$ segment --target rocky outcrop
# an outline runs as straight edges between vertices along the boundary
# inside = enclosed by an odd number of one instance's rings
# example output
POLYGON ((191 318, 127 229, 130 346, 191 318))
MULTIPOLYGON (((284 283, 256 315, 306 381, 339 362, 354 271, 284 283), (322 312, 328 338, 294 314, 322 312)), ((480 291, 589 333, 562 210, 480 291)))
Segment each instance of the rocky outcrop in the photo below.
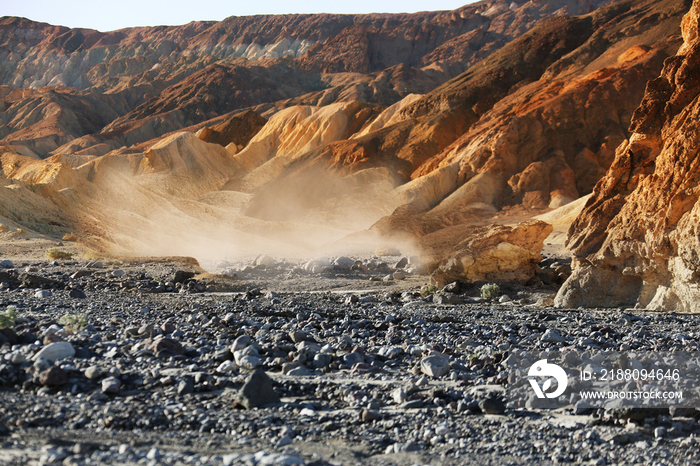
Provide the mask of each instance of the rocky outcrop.
POLYGON ((430 280, 439 287, 454 281, 470 282, 489 281, 507 281, 524 283, 536 273, 540 261, 544 240, 552 231, 552 226, 542 221, 532 221, 513 226, 499 226, 460 228, 448 228, 421 238, 420 246, 426 257, 429 270, 434 270, 430 280))
POLYGON ((660 76, 649 82, 642 102, 634 114, 630 128, 634 134, 617 148, 615 160, 603 179, 595 187, 593 195, 569 231, 568 244, 576 258, 577 268, 561 289, 555 303, 561 307, 592 306, 624 306, 693 312, 700 310, 697 277, 700 267, 697 227, 700 210, 699 168, 697 163, 700 140, 696 128, 700 119, 700 105, 697 98, 700 93, 700 41, 697 36, 700 17, 700 4, 696 0, 682 22, 683 44, 676 55, 666 60, 660 76), (593 293, 586 292, 591 284, 603 285, 593 293))
POLYGON ((267 120, 256 113, 250 110, 235 115, 219 124, 209 127, 205 127, 197 132, 197 137, 206 142, 218 144, 224 147, 227 147, 232 144, 230 152, 237 152, 248 144, 248 143, 265 124, 267 120), (232 150, 235 146, 235 151, 232 150))

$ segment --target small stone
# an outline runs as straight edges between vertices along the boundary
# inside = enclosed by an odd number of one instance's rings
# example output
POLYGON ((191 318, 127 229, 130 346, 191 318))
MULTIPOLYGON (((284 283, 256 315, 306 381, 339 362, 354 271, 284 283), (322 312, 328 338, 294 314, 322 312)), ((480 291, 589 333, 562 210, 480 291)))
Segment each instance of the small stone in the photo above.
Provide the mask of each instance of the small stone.
POLYGON ((102 381, 101 388, 102 386, 102 392, 108 394, 113 394, 118 393, 121 387, 121 382, 118 378, 114 377, 108 377, 102 381))
POLYGON ((349 365, 349 366, 353 366, 354 364, 364 362, 364 357, 361 353, 357 352, 352 352, 343 356, 343 363, 349 365))
POLYGON ((408 264, 409 261, 407 257, 402 257, 394 266, 393 268, 397 269, 401 269, 405 268, 408 264))
POLYGON ((654 437, 657 438, 661 438, 665 436, 667 431, 665 427, 661 426, 654 428, 654 437))
POLYGON ((416 400, 407 401, 399 406, 402 409, 417 409, 422 407, 426 404, 425 403, 424 401, 420 399, 416 399, 416 400))
POLYGON ((276 264, 275 260, 271 257, 267 255, 260 255, 253 261, 253 265, 256 266, 260 266, 271 267, 275 265, 276 264))
POLYGON ((153 447, 154 448, 151 448, 146 456, 147 459, 152 461, 156 461, 161 458, 162 454, 161 453, 157 448, 153 447))
POLYGON ((277 448, 280 448, 285 446, 290 445, 294 442, 293 441, 289 436, 285 436, 281 438, 280 438, 276 445, 277 448))
POLYGON ((96 365, 92 365, 86 369, 84 373, 86 377, 87 378, 91 380, 95 380, 102 376, 104 374, 104 370, 100 367, 96 365))
POLYGON ((252 343, 252 338, 248 335, 241 335, 234 341, 230 349, 231 353, 242 350, 247 347, 252 343))
POLYGON ((302 331, 290 331, 289 334, 290 339, 295 343, 299 343, 305 341, 309 338, 308 334, 302 331))
POLYGON ((510 297, 506 295, 501 295, 499 299, 499 303, 506 303, 511 301, 511 299, 510 297))
POLYGON ((86 294, 82 291, 77 289, 74 289, 69 292, 69 297, 76 299, 85 299, 87 298, 86 294))
POLYGON ((310 375, 311 371, 306 367, 302 366, 298 366, 290 370, 286 373, 286 375, 293 376, 303 376, 310 375))
POLYGON ((155 327, 153 323, 149 323, 141 326, 138 330, 138 335, 152 337, 154 333, 155 327))
POLYGON ((450 368, 449 362, 449 358, 442 356, 436 355, 427 357, 421 360, 421 369, 423 373, 432 377, 437 378, 442 376, 448 373, 450 368))
POLYGON ((327 367, 331 363, 332 359, 332 355, 325 353, 318 353, 314 356, 313 363, 313 367, 320 369, 327 367))
POLYGON ((235 363, 233 361, 227 360, 223 362, 217 367, 216 371, 220 373, 229 373, 235 371, 237 367, 235 363))
POLYGON ((46 290, 39 290, 35 292, 34 297, 37 298, 47 298, 52 296, 52 294, 50 291, 46 290))
POLYGON ((506 405, 501 399, 494 397, 491 397, 480 400, 478 404, 483 414, 501 414, 505 413, 506 409, 506 405))
POLYGON ((192 393, 194 390, 194 384, 193 380, 189 378, 186 378, 179 382, 177 389, 177 393, 180 394, 185 394, 192 393))
POLYGON ((61 368, 56 366, 53 366, 39 373, 39 381, 42 386, 58 386, 67 383, 68 379, 67 373, 61 368))
POLYGON ((75 351, 71 343, 63 341, 61 342, 52 343, 42 348, 39 352, 34 355, 33 360, 43 359, 52 362, 57 360, 69 358, 75 356, 75 351))
POLYGON ((399 448, 399 452, 413 452, 420 451, 421 449, 420 445, 419 445, 412 441, 408 441, 403 444, 401 444, 399 448))
POLYGON ((153 351, 157 354, 163 351, 167 351, 175 355, 184 355, 186 351, 182 345, 178 341, 168 338, 160 338, 153 343, 147 348, 153 351))
POLYGON ((167 335, 173 333, 176 329, 176 325, 170 322, 166 322, 161 325, 161 329, 164 335, 167 335))
POLYGON ((588 402, 586 401, 580 400, 575 404, 574 409, 574 414, 577 415, 586 415, 590 414, 594 411, 594 407, 588 402))
POLYGON ((71 450, 73 454, 78 455, 84 455, 89 452, 89 446, 83 443, 76 443, 71 450))
POLYGON ((400 270, 396 270, 392 275, 392 276, 394 280, 403 280, 407 277, 406 273, 400 270))
POLYGON ((260 358, 252 355, 246 355, 239 358, 237 358, 236 362, 239 367, 246 370, 252 370, 259 366, 261 362, 260 363, 260 358))
POLYGON ((239 393, 239 401, 245 408, 250 409, 270 404, 279 403, 280 399, 273 387, 273 383, 269 376, 262 370, 255 370, 249 375, 239 393))
POLYGON ((434 294, 432 299, 434 304, 446 305, 450 305, 461 304, 462 300, 459 296, 453 293, 447 292, 443 292, 434 294))
POLYGON ((9 260, 3 260, 1 261, 0 262, 0 268, 6 268, 4 269, 14 268, 14 267, 13 263, 9 260))
POLYGON ((125 273, 123 270, 117 269, 118 270, 114 270, 111 274, 113 277, 118 278, 122 277, 125 273))
POLYGON ((371 422, 373 421, 382 419, 381 415, 375 411, 367 409, 364 409, 361 414, 361 418, 362 422, 371 422))
POLYGON ((568 341, 566 338, 561 336, 556 330, 552 329, 547 329, 540 339, 541 342, 560 343, 568 341))
POLYGON ((356 261, 347 257, 343 256, 340 256, 334 260, 332 265, 333 265, 338 268, 344 270, 349 270, 351 269, 353 265, 355 265, 356 261))
POLYGON ((27 362, 27 359, 25 355, 21 353, 13 353, 11 360, 12 365, 19 365, 23 364, 27 362))
POLYGON ((402 387, 396 389, 391 392, 392 398, 393 399, 395 403, 400 404, 404 403, 407 399, 408 398, 408 394, 406 390, 402 387))

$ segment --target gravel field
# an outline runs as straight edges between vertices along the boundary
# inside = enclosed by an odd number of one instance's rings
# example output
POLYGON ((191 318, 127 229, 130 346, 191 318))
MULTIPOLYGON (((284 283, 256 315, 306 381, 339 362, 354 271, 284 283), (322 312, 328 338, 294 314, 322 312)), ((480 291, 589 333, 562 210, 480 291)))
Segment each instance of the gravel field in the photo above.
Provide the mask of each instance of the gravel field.
POLYGON ((0 261, 0 315, 17 314, 13 328, 0 330, 0 464, 126 465, 415 464, 700 464, 696 409, 620 410, 541 410, 516 407, 508 397, 509 372, 503 362, 513 350, 543 351, 548 349, 698 351, 698 317, 694 315, 662 315, 622 309, 592 310, 560 310, 545 306, 551 299, 561 261, 549 260, 550 274, 534 287, 502 286, 507 297, 490 301, 480 297, 479 288, 449 285, 445 291, 421 289, 428 281, 416 265, 400 264, 400 257, 331 264, 297 263, 217 264, 226 275, 203 274, 196 264, 186 261, 0 261))

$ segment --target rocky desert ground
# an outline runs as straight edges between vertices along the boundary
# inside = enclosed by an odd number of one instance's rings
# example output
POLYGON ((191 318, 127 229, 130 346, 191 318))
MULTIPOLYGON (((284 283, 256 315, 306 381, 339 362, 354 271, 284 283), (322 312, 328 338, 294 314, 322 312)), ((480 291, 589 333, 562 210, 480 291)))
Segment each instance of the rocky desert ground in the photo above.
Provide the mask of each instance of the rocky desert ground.
POLYGON ((3 464, 178 464, 407 464, 691 464, 697 461, 698 412, 693 408, 604 410, 573 408, 554 410, 513 407, 506 390, 510 374, 503 362, 514 349, 535 351, 608 350, 698 351, 697 315, 663 315, 630 309, 556 309, 547 305, 557 287, 503 286, 504 298, 485 300, 476 286, 448 285, 444 291, 421 293, 426 281, 399 255, 350 260, 337 260, 312 274, 314 265, 261 258, 257 264, 223 264, 225 275, 205 274, 193 260, 157 259, 128 260, 28 259, 3 262, 0 308, 16 310, 15 328, 2 330, 0 458, 3 464))

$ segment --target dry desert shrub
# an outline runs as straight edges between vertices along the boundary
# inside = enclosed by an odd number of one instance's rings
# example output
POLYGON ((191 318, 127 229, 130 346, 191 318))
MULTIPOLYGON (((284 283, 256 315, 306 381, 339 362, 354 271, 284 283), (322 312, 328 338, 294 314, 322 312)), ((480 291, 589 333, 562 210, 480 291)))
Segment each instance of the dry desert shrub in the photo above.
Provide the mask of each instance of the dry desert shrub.
POLYGON ((59 250, 55 248, 51 248, 46 251, 46 257, 50 260, 67 260, 72 258, 73 254, 68 252, 59 250))
POLYGON ((77 242, 79 239, 79 237, 73 233, 68 233, 64 235, 62 239, 64 241, 73 242, 77 242))

